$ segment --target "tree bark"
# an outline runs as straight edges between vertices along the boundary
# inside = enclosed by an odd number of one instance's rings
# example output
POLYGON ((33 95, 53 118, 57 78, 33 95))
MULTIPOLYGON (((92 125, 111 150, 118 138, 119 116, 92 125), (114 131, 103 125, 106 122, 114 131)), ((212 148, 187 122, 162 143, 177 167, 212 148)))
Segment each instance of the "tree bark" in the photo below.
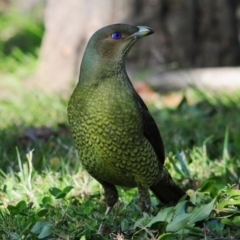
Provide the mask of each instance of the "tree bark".
POLYGON ((111 0, 97 1, 99 0, 71 0, 67 1, 63 0, 48 0, 45 13, 45 34, 43 39, 39 56, 39 66, 35 74, 34 84, 47 91, 58 91, 63 92, 69 89, 69 82, 78 76, 79 67, 79 63, 87 42, 91 35, 98 29, 113 22, 124 21, 125 17, 130 15, 131 7, 125 9, 127 0, 114 2, 111 0))

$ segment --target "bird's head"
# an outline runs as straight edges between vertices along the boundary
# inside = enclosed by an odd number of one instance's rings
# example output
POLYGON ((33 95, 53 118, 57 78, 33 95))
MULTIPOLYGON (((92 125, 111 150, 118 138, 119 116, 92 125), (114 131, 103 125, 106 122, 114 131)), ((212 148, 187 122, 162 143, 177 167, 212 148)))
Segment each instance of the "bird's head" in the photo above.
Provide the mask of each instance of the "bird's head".
POLYGON ((124 61, 125 57, 133 44, 140 38, 154 33, 152 29, 146 26, 133 26, 125 24, 114 24, 102 28, 95 32, 90 39, 85 51, 84 58, 85 54, 89 65, 91 61, 94 66, 94 62, 100 61, 104 64, 105 63, 111 63, 124 61))

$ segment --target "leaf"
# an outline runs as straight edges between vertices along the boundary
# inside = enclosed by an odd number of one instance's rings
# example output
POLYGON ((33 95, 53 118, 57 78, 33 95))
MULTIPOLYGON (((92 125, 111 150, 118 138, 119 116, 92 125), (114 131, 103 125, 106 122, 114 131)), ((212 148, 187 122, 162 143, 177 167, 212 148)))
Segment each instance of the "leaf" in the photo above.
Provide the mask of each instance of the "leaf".
POLYGON ((148 223, 146 227, 151 227, 154 223, 159 222, 166 222, 164 221, 170 222, 172 218, 174 209, 174 207, 167 207, 169 208, 165 208, 161 209, 161 210, 156 216, 152 218, 150 222, 148 223))
POLYGON ((209 218, 209 216, 213 209, 214 204, 216 199, 214 198, 210 203, 203 205, 198 208, 195 208, 191 213, 191 215, 189 223, 190 224, 206 219, 208 216, 209 218))
POLYGON ((237 226, 240 227, 240 216, 235 216, 232 222, 237 226))
POLYGON ((27 205, 25 201, 23 200, 19 202, 18 202, 16 206, 10 205, 8 205, 7 209, 8 209, 11 215, 23 214, 27 211, 24 211, 27 209, 27 205))
POLYGON ((66 187, 65 187, 63 191, 59 189, 54 187, 49 189, 50 194, 52 195, 57 199, 63 198, 68 194, 66 193, 70 192, 73 187, 72 186, 68 186, 66 187))
MULTIPOLYGON (((166 208, 164 212, 163 218, 161 218, 161 211, 156 217, 158 216, 158 219, 163 220, 163 221, 167 219, 169 223, 166 228, 166 231, 175 232, 176 232, 185 228, 188 222, 191 215, 191 214, 186 213, 185 211, 187 200, 179 202, 174 208, 166 208)), ((155 218, 153 221, 156 220, 155 218)))
POLYGON ((197 202, 197 199, 198 193, 199 192, 195 191, 190 195, 190 202, 194 204, 194 206, 197 202))
POLYGON ((31 232, 37 234, 39 234, 42 230, 44 226, 48 225, 52 225, 52 223, 47 221, 37 221, 39 222, 35 222, 37 223, 32 227, 31 232))
POLYGON ((63 193, 62 192, 60 189, 54 187, 49 189, 50 194, 56 198, 63 193))
POLYGON ((182 170, 185 175, 185 176, 190 177, 191 175, 189 170, 186 164, 186 162, 184 158, 184 155, 180 153, 177 151, 177 158, 180 163, 181 167, 182 170))
POLYGON ((211 177, 204 180, 199 187, 198 192, 208 192, 210 193, 212 197, 216 196, 220 189, 222 189, 226 184, 225 180, 223 178, 214 176, 215 177, 211 177))
POLYGON ((38 221, 33 227, 31 230, 32 233, 38 234, 38 238, 41 239, 42 239, 50 235, 51 235, 51 234, 53 230, 53 223, 46 221, 38 221))
POLYGON ((26 209, 27 209, 27 205, 25 201, 23 200, 19 202, 18 203, 16 206, 16 207, 19 211, 20 212, 26 209))
POLYGON ((221 218, 221 223, 222 223, 226 225, 235 226, 235 225, 231 220, 227 218, 223 218, 222 220, 221 218))
POLYGON ((10 235, 13 240, 14 240, 17 239, 15 240, 19 239, 19 234, 15 232, 9 232, 8 234, 10 235))
POLYGON ((180 202, 174 207, 175 213, 175 215, 178 215, 186 212, 185 209, 186 209, 186 205, 187 201, 185 200, 180 202))
POLYGON ((222 194, 227 195, 227 198, 218 204, 218 208, 220 209, 225 207, 229 205, 239 205, 240 203, 240 190, 230 189, 229 189, 225 191, 224 190, 222 194))
POLYGON ((157 240, 176 240, 177 238, 178 237, 174 234, 170 233, 164 233, 166 234, 161 234, 163 235, 159 236, 157 240))
POLYGON ((96 207, 95 203, 90 200, 85 201, 77 210, 77 213, 81 215, 85 215, 89 214, 93 212, 95 205, 96 207))
POLYGON ((225 193, 229 195, 229 197, 237 196, 238 198, 240 195, 240 190, 232 189, 228 189, 228 191, 227 189, 225 193))
POLYGON ((37 214, 40 218, 41 217, 45 216, 48 212, 48 209, 45 208, 40 210, 37 212, 37 214))
POLYGON ((218 209, 221 209, 229 205, 240 205, 240 198, 239 200, 235 200, 231 198, 229 199, 227 199, 223 201, 219 204, 218 203, 218 207, 217 205, 218 209))
POLYGON ((188 225, 185 227, 185 231, 186 229, 190 231, 187 231, 196 234, 194 235, 198 235, 202 236, 203 234, 202 228, 201 230, 199 227, 195 227, 188 225))
POLYGON ((141 228, 141 226, 145 225, 147 220, 148 222, 150 218, 149 216, 145 216, 141 218, 136 221, 133 227, 133 229, 135 229, 139 227, 141 228))
POLYGON ((191 214, 184 213, 184 214, 177 215, 173 220, 173 221, 169 223, 166 229, 167 231, 172 232, 176 232, 180 230, 183 230, 189 221, 191 214))
POLYGON ((218 220, 216 219, 212 219, 210 220, 205 224, 208 229, 212 232, 217 232, 215 233, 221 234, 223 230, 224 226, 224 224, 218 220))
POLYGON ((44 197, 42 200, 43 205, 46 206, 50 205, 52 202, 52 201, 51 197, 44 197))
POLYGON ((120 227, 121 225, 121 231, 123 232, 127 231, 129 227, 129 223, 127 219, 123 219, 121 222, 120 227))
POLYGON ((52 223, 48 223, 50 224, 45 225, 42 230, 40 234, 38 236, 39 239, 42 239, 46 237, 50 236, 53 230, 52 227, 52 223))
POLYGON ((8 205, 7 208, 11 215, 15 215, 19 213, 19 211, 16 207, 12 205, 8 205))
POLYGON ((66 194, 70 192, 73 188, 73 186, 68 186, 64 188, 62 192, 66 193, 66 194))
POLYGON ((61 199, 65 197, 66 195, 67 194, 63 192, 61 193, 54 198, 58 199, 61 199))
POLYGON ((166 228, 168 224, 168 222, 164 221, 166 222, 158 222, 152 225, 151 229, 155 229, 158 230, 159 233, 165 233, 166 232, 166 228))

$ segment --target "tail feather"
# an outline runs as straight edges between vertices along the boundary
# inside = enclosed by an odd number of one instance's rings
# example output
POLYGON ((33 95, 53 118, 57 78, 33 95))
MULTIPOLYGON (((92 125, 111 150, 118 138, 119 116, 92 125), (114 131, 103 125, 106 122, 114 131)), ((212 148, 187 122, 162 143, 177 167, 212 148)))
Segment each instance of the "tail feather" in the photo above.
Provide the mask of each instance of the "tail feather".
POLYGON ((177 203, 179 200, 181 198, 186 194, 173 180, 172 178, 166 169, 167 168, 163 168, 163 177, 157 182, 150 187, 151 190, 161 202, 165 204, 172 203, 177 203))

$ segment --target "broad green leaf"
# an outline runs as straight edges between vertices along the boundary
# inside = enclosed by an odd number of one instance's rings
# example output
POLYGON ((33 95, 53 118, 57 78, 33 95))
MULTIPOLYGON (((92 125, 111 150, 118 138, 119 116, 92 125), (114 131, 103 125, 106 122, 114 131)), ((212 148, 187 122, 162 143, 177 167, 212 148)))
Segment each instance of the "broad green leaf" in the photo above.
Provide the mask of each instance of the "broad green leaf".
POLYGON ((240 216, 235 216, 233 220, 232 221, 236 226, 240 227, 240 216))
POLYGON ((208 229, 212 232, 214 232, 220 234, 222 233, 224 226, 224 224, 220 221, 217 219, 212 219, 208 221, 205 224, 208 229))
POLYGON ((70 192, 73 188, 73 186, 68 186, 64 188, 62 192, 66 193, 66 194, 70 192))
POLYGON ((53 226, 52 223, 49 223, 45 225, 42 229, 42 230, 38 236, 39 239, 42 239, 46 237, 50 236, 53 230, 53 226))
POLYGON ((42 202, 44 206, 48 205, 52 203, 52 201, 51 197, 44 197, 42 200, 42 202))
POLYGON ((54 187, 49 189, 49 191, 51 194, 52 195, 57 199, 63 198, 67 195, 68 191, 69 193, 73 187, 71 186, 67 186, 63 191, 59 189, 54 187))
POLYGON ((186 209, 186 205, 187 201, 185 200, 180 202, 174 207, 175 212, 174 215, 177 215, 182 214, 186 212, 185 209, 186 209))
POLYGON ((192 211, 189 223, 190 224, 203 220, 209 217, 209 216, 213 209, 215 201, 215 199, 213 199, 210 203, 203 205, 198 208, 196 208, 192 211))
POLYGON ((151 220, 147 225, 146 227, 151 227, 151 225, 157 222, 163 222, 165 221, 170 222, 172 218, 174 210, 174 207, 167 207, 169 208, 165 208, 161 209, 159 213, 151 219, 151 220))
POLYGON ((136 221, 133 227, 133 229, 135 229, 142 226, 145 226, 146 222, 149 221, 150 217, 149 216, 145 216, 141 218, 136 221))
POLYGON ((179 215, 178 215, 174 218, 172 222, 169 223, 166 229, 166 231, 171 232, 176 232, 180 230, 183 230, 186 226, 189 221, 191 214, 188 214, 184 213, 179 215))
POLYGON ((26 209, 27 209, 27 205, 25 201, 23 200, 19 202, 18 203, 16 206, 16 207, 19 211, 20 212, 26 209))
POLYGON ((57 198, 61 193, 62 195, 62 191, 59 189, 54 187, 49 189, 50 194, 57 198))
POLYGON ((48 212, 48 209, 44 208, 42 209, 40 209, 37 213, 38 216, 41 217, 45 216, 48 212))
POLYGON ((27 209, 27 205, 25 201, 23 200, 19 202, 18 202, 16 206, 10 205, 9 204, 7 208, 11 214, 14 215, 21 213, 21 214, 26 212, 25 210, 27 209))
POLYGON ((14 240, 17 239, 15 240, 19 239, 19 234, 15 232, 9 232, 8 234, 10 235, 13 240, 14 240))
POLYGON ((57 199, 60 199, 65 197, 66 195, 67 194, 63 192, 54 197, 57 199))
POLYGON ((31 232, 36 234, 40 234, 42 230, 44 227, 45 226, 52 226, 52 223, 47 221, 39 221, 32 227, 31 232))
POLYGON ((19 213, 19 209, 12 205, 8 205, 7 208, 11 215, 15 215, 19 213))

